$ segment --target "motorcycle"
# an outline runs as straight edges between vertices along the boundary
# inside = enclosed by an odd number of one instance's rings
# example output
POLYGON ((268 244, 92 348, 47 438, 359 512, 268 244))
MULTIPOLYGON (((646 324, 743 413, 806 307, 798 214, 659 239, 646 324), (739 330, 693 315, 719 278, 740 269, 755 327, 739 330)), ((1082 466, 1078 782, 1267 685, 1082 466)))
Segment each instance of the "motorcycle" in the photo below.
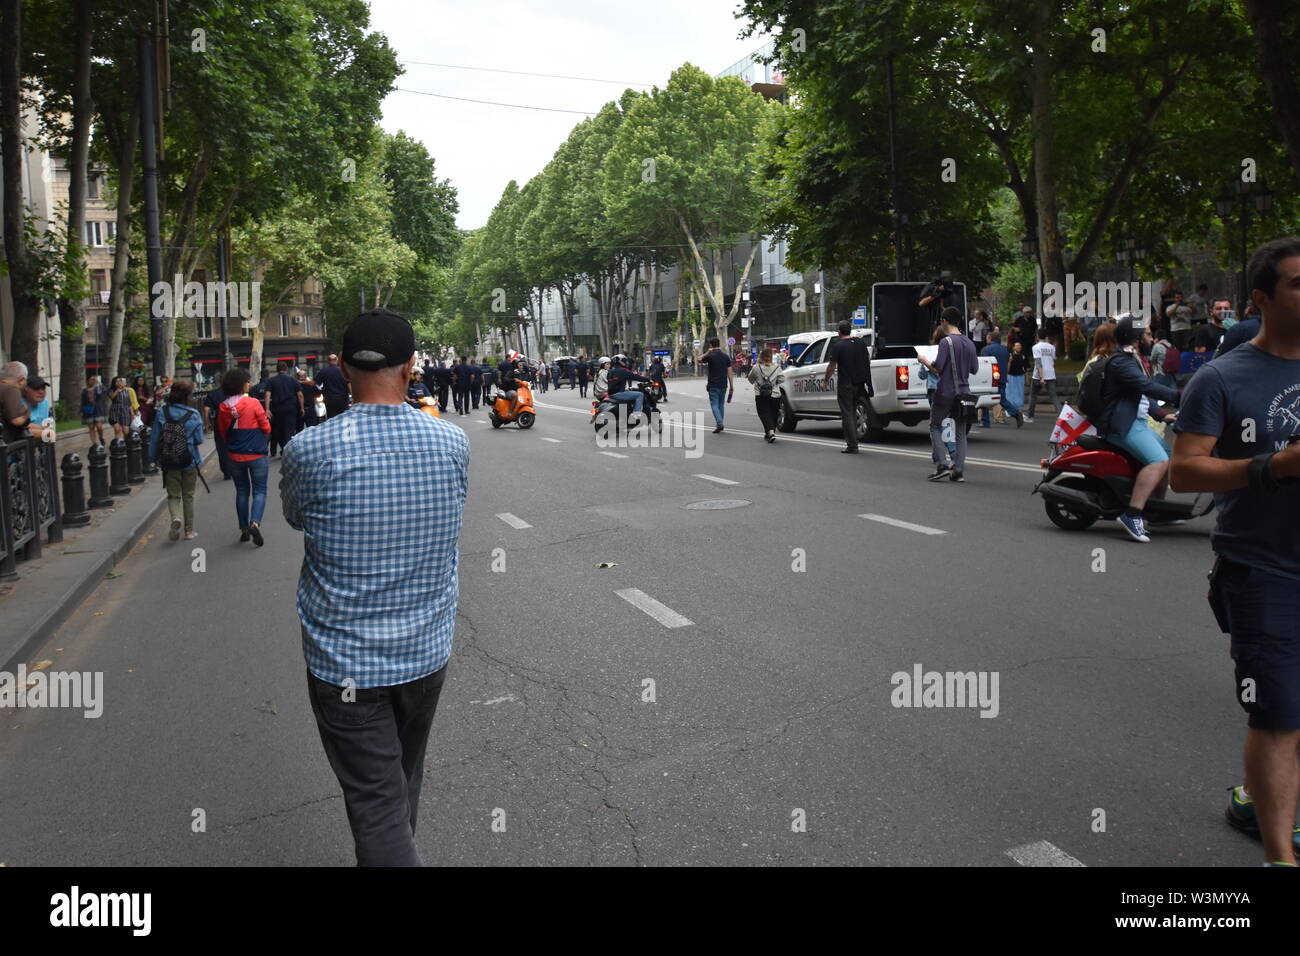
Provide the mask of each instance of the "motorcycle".
POLYGON ((642 421, 635 426, 631 425, 634 404, 632 399, 616 399, 609 395, 601 399, 592 401, 591 423, 597 433, 607 433, 612 424, 616 434, 621 428, 644 425, 651 427, 657 432, 662 432, 662 416, 658 411, 659 393, 654 383, 633 382, 628 385, 628 391, 639 391, 644 395, 642 421))
POLYGON ((527 383, 521 380, 515 384, 515 398, 512 402, 505 392, 499 390, 495 393, 493 406, 488 415, 493 428, 499 428, 504 424, 516 421, 521 429, 531 428, 535 421, 536 415, 531 389, 527 383))
MULTIPOLYGON (((1043 497, 1047 515, 1054 525, 1066 530, 1085 530, 1102 518, 1113 520, 1122 514, 1128 505, 1136 476, 1143 466, 1125 450, 1095 435, 1084 434, 1052 456, 1041 461, 1045 475, 1032 491, 1043 497)), ((1213 495, 1208 496, 1203 506, 1200 494, 1191 502, 1149 498, 1142 515, 1153 528, 1202 516, 1214 508, 1213 495)))

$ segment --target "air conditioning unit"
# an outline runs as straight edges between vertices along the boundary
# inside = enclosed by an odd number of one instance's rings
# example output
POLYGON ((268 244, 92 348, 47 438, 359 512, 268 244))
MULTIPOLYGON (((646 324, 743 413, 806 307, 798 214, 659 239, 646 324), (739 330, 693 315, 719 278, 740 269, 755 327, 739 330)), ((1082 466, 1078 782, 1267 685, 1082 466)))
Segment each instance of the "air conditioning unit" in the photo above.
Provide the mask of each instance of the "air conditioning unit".
POLYGON ((297 315, 293 317, 293 324, 297 325, 302 324, 303 320, 302 316, 297 315))

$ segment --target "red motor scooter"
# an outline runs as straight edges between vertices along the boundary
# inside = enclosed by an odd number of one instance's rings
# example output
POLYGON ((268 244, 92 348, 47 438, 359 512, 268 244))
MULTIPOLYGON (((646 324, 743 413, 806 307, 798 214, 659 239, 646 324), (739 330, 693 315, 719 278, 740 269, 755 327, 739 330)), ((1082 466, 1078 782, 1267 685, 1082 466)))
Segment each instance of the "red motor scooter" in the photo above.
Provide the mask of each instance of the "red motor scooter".
MULTIPOLYGON (((1101 518, 1112 519, 1119 517, 1128 506, 1136 477, 1142 465, 1125 450, 1094 435, 1083 435, 1053 456, 1040 462, 1046 473, 1032 491, 1042 495, 1048 517, 1058 527, 1068 530, 1085 530, 1101 518)), ((1202 516, 1214 507, 1213 495, 1198 496, 1191 502, 1149 498, 1142 515, 1151 526, 1165 525, 1202 516)))

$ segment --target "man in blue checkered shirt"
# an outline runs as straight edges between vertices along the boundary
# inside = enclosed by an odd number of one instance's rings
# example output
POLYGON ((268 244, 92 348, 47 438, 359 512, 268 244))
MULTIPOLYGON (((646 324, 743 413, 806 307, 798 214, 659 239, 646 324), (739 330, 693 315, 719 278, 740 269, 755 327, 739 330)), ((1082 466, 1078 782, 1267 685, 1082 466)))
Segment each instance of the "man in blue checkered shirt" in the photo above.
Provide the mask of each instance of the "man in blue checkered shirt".
POLYGON ((414 333, 405 318, 383 309, 359 315, 345 331, 342 369, 352 388, 353 405, 344 413, 297 435, 284 448, 280 488, 285 519, 303 533, 305 550, 297 596, 311 702, 326 755, 342 786, 359 865, 420 866, 414 839, 425 752, 450 653, 458 596, 458 542, 468 481, 469 443, 462 429, 408 406, 406 392, 414 357, 414 333))

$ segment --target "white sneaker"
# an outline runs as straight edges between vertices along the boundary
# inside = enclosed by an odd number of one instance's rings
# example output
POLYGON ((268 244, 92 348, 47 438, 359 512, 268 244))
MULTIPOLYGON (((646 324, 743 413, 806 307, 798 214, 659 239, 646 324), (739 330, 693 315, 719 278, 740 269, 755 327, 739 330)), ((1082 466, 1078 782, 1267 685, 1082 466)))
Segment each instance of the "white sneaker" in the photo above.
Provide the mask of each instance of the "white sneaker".
POLYGON ((182 521, 179 519, 172 519, 168 536, 170 541, 175 541, 179 540, 181 535, 182 521))

